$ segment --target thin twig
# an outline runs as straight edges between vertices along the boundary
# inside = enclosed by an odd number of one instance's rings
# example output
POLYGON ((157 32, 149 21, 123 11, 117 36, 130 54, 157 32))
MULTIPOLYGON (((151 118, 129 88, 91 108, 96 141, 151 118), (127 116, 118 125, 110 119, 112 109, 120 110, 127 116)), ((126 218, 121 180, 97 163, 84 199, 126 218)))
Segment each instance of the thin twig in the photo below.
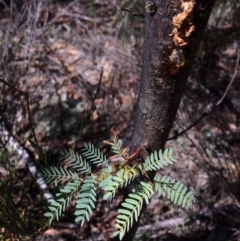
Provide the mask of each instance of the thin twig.
POLYGON ((185 133, 193 127, 199 123, 204 119, 212 114, 223 101, 229 91, 229 90, 233 83, 237 75, 238 71, 239 62, 240 58, 240 50, 238 50, 237 60, 236 63, 234 73, 224 93, 218 102, 217 102, 215 106, 214 104, 211 110, 207 112, 204 112, 200 118, 199 118, 185 129, 179 133, 169 138, 168 139, 167 141, 175 139, 177 139, 177 138, 185 133))
POLYGON ((35 132, 34 128, 33 123, 30 107, 29 95, 28 92, 25 92, 17 88, 6 81, 2 78, 0 78, 1 83, 2 82, 12 89, 16 91, 25 97, 25 98, 27 105, 28 118, 31 130, 34 140, 36 146, 38 150, 38 153, 43 161, 44 157, 41 151, 41 149, 38 142, 35 132))
POLYGON ((133 12, 132 10, 125 8, 123 8, 120 10, 125 11, 130 13, 134 16, 138 16, 143 18, 144 19, 145 19, 145 15, 142 13, 133 12))
POLYGON ((208 176, 213 177, 222 183, 224 188, 237 204, 239 204, 239 202, 231 190, 232 189, 230 186, 230 185, 224 176, 224 175, 222 172, 223 168, 221 167, 212 165, 212 162, 207 161, 206 157, 208 157, 208 154, 206 148, 203 147, 201 143, 197 144, 192 140, 186 132, 186 136, 187 138, 198 152, 202 158, 202 160, 200 159, 198 159, 198 165, 204 170, 211 175, 208 176))
POLYGON ((233 76, 232 76, 231 80, 226 89, 221 99, 217 102, 216 106, 220 105, 226 96, 230 88, 236 77, 238 72, 238 68, 240 56, 240 50, 238 50, 238 52, 236 64, 233 76))
POLYGON ((100 74, 99 81, 97 87, 97 89, 94 95, 92 97, 92 95, 90 92, 91 96, 90 94, 92 100, 91 105, 91 106, 87 112, 87 113, 86 117, 82 119, 80 130, 78 135, 76 139, 75 138, 74 147, 75 147, 77 142, 80 138, 83 132, 83 128, 84 129, 92 114, 95 109, 95 101, 99 93, 100 87, 102 82, 103 70, 102 70, 100 74))
MULTIPOLYGON (((45 181, 42 176, 41 172, 38 169, 35 163, 31 157, 26 149, 16 140, 10 135, 7 129, 4 124, 3 122, 2 124, 3 134, 5 139, 17 152, 25 161, 27 165, 29 170, 35 179, 43 193, 44 196, 47 201, 50 202, 54 199, 52 195, 49 191, 45 181)), ((12 89, 23 95, 26 100, 27 104, 27 106, 28 118, 31 130, 37 149, 38 153, 40 156, 43 161, 44 157, 41 151, 41 149, 38 143, 33 124, 32 115, 31 116, 30 105, 29 97, 28 93, 21 90, 10 84, 2 78, 0 78, 1 83, 2 82, 12 89)))
MULTIPOLYGON (((122 8, 126 3, 127 5, 128 0, 124 0, 122 1, 121 2, 119 6, 118 4, 117 10, 115 14, 115 16, 112 22, 111 21, 111 25, 113 28, 116 24, 119 18, 119 16, 121 13, 122 8)), ((133 6, 135 2, 136 1, 132 1, 131 4, 131 6, 133 6)))

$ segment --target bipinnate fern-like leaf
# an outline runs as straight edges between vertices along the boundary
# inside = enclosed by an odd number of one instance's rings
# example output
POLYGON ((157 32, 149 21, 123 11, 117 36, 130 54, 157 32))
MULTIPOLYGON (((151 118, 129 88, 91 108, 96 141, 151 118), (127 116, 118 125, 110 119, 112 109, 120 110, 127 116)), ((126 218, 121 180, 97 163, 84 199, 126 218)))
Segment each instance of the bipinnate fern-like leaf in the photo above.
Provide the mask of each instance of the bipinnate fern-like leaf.
POLYGON ((59 219, 59 218, 65 210, 72 200, 72 199, 76 194, 79 190, 80 184, 81 186, 81 181, 79 180, 74 180, 67 185, 62 188, 59 193, 56 194, 56 200, 52 201, 48 208, 50 211, 45 213, 44 216, 48 218, 49 218, 49 226, 55 217, 58 221, 59 219))
POLYGON ((75 213, 76 217, 75 221, 83 225, 86 220, 89 221, 91 215, 96 203, 96 187, 99 183, 99 187, 105 191, 103 199, 112 199, 120 188, 125 187, 133 181, 137 188, 133 190, 123 202, 116 220, 116 231, 112 236, 119 236, 120 241, 125 234, 132 226, 134 221, 138 220, 144 201, 148 204, 151 197, 155 191, 163 196, 167 196, 172 202, 181 206, 189 208, 193 205, 194 199, 193 193, 186 188, 183 184, 167 176, 156 176, 152 182, 149 182, 148 171, 157 171, 165 166, 170 165, 177 161, 173 155, 173 148, 153 152, 149 157, 147 157, 143 164, 137 164, 133 166, 128 166, 130 158, 124 157, 126 149, 122 150, 122 142, 115 137, 111 142, 104 142, 110 145, 117 156, 121 157, 125 160, 115 164, 109 165, 106 156, 97 148, 90 144, 86 145, 82 154, 85 158, 77 154, 73 150, 61 152, 61 158, 73 169, 55 168, 57 167, 44 168, 42 171, 44 177, 47 182, 54 182, 63 184, 67 183, 56 196, 56 199, 49 206, 49 211, 44 214, 49 218, 49 226, 54 218, 58 220, 72 200, 74 196, 77 196, 76 207, 75 213), (96 164, 101 166, 101 170, 94 174, 91 171, 91 167, 89 163, 96 164), (81 179, 74 171, 82 173, 87 175, 81 179))
POLYGON ((143 165, 145 170, 148 171, 156 171, 163 168, 163 166, 166 166, 178 161, 174 158, 173 153, 173 149, 171 148, 167 149, 165 149, 163 153, 162 150, 156 151, 155 151, 146 158, 143 165))
POLYGON ((101 182, 99 186, 105 191, 106 191, 105 195, 103 197, 104 200, 110 199, 110 200, 115 196, 116 192, 119 188, 125 187, 139 175, 138 171, 133 168, 126 166, 118 171, 115 175, 108 176, 106 179, 101 182))
POLYGON ((75 150, 68 150, 70 151, 65 150, 65 151, 60 152, 60 160, 64 160, 65 162, 69 164, 69 166, 73 168, 77 171, 83 174, 86 173, 86 174, 90 174, 91 172, 91 168, 90 164, 79 155, 78 154, 73 151, 75 150))
POLYGON ((101 166, 106 166, 108 165, 108 161, 106 157, 98 148, 94 147, 94 145, 90 143, 89 144, 84 146, 86 147, 83 150, 83 154, 88 160, 94 164, 103 165, 101 166))
POLYGON ((167 196, 174 204, 177 204, 188 209, 192 207, 194 200, 194 196, 192 192, 190 191, 187 192, 187 187, 186 187, 180 182, 167 176, 159 177, 161 176, 156 176, 154 179, 154 184, 156 192, 163 196, 167 196))
POLYGON ((81 222, 81 227, 84 223, 86 218, 89 222, 89 215, 93 214, 92 213, 92 209, 96 208, 95 207, 96 197, 96 177, 94 176, 89 176, 84 180, 79 193, 77 202, 76 203, 76 208, 75 215, 77 216, 75 220, 75 222, 81 222))
POLYGON ((133 193, 130 193, 128 198, 126 198, 122 204, 123 208, 118 209, 119 214, 117 217, 116 223, 115 228, 116 226, 117 231, 113 233, 113 237, 119 235, 119 238, 121 241, 124 235, 129 229, 133 225, 134 217, 136 222, 137 221, 141 211, 144 200, 148 204, 151 197, 153 193, 153 191, 151 183, 141 181, 140 183, 134 191, 133 189, 133 193))
POLYGON ((60 168, 54 167, 51 167, 47 168, 43 168, 42 171, 43 176, 46 181, 46 182, 50 182, 53 183, 54 181, 56 185, 59 181, 62 185, 65 182, 77 179, 79 179, 78 175, 76 173, 66 169, 63 169, 61 166, 60 168))

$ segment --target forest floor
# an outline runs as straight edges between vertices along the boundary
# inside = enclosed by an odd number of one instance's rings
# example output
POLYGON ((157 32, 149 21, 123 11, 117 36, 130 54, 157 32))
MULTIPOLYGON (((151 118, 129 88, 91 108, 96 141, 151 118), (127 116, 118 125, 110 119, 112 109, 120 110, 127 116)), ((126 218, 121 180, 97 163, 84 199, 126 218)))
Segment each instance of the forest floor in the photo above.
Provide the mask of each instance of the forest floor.
MULTIPOLYGON (((144 20, 121 11, 121 7, 131 7, 137 12, 143 11, 143 4, 139 6, 133 1, 107 0, 83 1, 54 1, 49 5, 34 0, 27 2, 11 15, 11 9, 7 7, 0 7, 0 68, 0 77, 16 88, 29 94, 31 112, 34 128, 39 145, 46 154, 48 164, 59 165, 59 150, 74 148, 78 152, 90 141, 109 156, 109 149, 103 142, 117 135, 126 147, 130 145, 142 66, 142 50, 144 38, 144 20)), ((178 162, 163 171, 188 186, 195 193, 196 201, 193 208, 189 211, 172 204, 165 198, 154 196, 142 217, 135 240, 192 241, 229 241, 240 240, 240 122, 240 67, 237 65, 238 72, 224 101, 213 113, 178 138, 167 142, 167 147, 173 147, 178 162)), ((204 57, 196 60, 188 80, 186 91, 184 95, 170 137, 183 130, 211 109, 221 98, 233 76, 240 46, 240 26, 234 17, 234 5, 219 4, 212 15, 203 38, 204 57), (232 19, 225 12, 232 11, 232 19)), ((70 205, 63 217, 49 227, 40 230, 42 224, 36 221, 47 220, 42 216, 46 210, 36 182, 29 171, 25 161, 13 147, 7 146, 11 150, 9 160, 14 169, 14 179, 12 193, 13 199, 19 213, 26 218, 26 226, 34 231, 34 236, 21 234, 22 240, 27 239, 38 241, 43 240, 108 240, 113 231, 117 208, 121 195, 113 203, 102 200, 102 193, 98 192, 98 202, 90 221, 85 223, 82 227, 74 222, 74 206, 70 205)), ((26 100, 21 92, 8 86, 1 81, 0 86, 2 94, 0 98, 1 119, 11 135, 22 145, 39 165, 45 165, 34 147, 26 100)), ((1 226, 1 211, 0 213, 0 240, 19 240, 12 229, 1 226)), ((4 183, 8 178, 8 171, 0 164, 0 178, 4 183)), ((54 193, 54 189, 51 185, 50 191, 54 193)), ((0 135, 3 142, 3 130, 0 135)), ((4 200, 0 193, 0 201, 4 200)), ((239 4, 235 10, 239 10, 239 4)))

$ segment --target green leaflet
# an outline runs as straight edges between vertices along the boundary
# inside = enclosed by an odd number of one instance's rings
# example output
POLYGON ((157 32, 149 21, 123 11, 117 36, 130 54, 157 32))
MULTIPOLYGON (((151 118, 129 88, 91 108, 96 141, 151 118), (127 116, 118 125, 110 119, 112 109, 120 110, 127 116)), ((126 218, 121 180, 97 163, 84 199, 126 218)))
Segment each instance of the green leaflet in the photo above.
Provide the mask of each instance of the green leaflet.
POLYGON ((49 226, 54 218, 57 218, 55 219, 59 220, 59 218, 65 210, 72 200, 72 199, 79 189, 81 183, 79 180, 74 180, 73 182, 69 183, 69 185, 63 187, 65 188, 60 189, 60 193, 57 193, 56 195, 57 199, 50 203, 49 207, 50 212, 46 212, 44 215, 49 218, 49 226))
POLYGON ((94 164, 103 165, 101 166, 106 166, 108 165, 108 161, 106 157, 99 149, 94 147, 95 146, 89 143, 89 144, 84 146, 86 147, 83 150, 83 154, 88 160, 94 164))
POLYGON ((93 176, 89 176, 91 177, 87 177, 83 182, 83 184, 80 189, 80 193, 78 197, 76 208, 75 215, 77 216, 75 220, 75 222, 81 222, 81 225, 82 227, 86 218, 89 222, 89 215, 93 214, 92 213, 92 209, 95 208, 96 196, 96 188, 95 177, 93 176))
POLYGON ((72 150, 67 151, 66 149, 65 151, 64 151, 60 153, 61 155, 59 159, 62 160, 66 161, 64 162, 66 163, 76 171, 82 173, 86 173, 90 174, 91 172, 91 167, 87 161, 82 159, 83 158, 72 150))
POLYGON ((111 175, 112 176, 108 176, 107 181, 103 183, 105 184, 100 184, 100 187, 105 191, 106 191, 105 195, 103 197, 104 200, 110 199, 110 200, 115 196, 116 192, 119 188, 125 187, 139 175, 139 173, 134 169, 126 166, 118 171, 115 176, 111 175))
POLYGON ((122 140, 120 140, 116 137, 114 138, 113 138, 111 143, 110 143, 113 153, 117 155, 118 156, 122 156, 122 140))
POLYGON ((159 193, 159 194, 163 196, 167 196, 174 204, 177 204, 183 207, 190 208, 192 207, 194 200, 194 196, 192 192, 190 190, 187 194, 187 188, 183 184, 178 181, 167 176, 159 177, 161 176, 156 176, 154 179, 154 183, 155 191, 159 193))
MULTIPOLYGON (((116 148, 117 150, 121 150, 122 148, 122 140, 117 139, 115 142, 116 144, 116 148)), ((113 150, 114 153, 119 153, 119 151, 114 151, 116 149, 112 148, 113 150)))
POLYGON ((163 154, 162 150, 156 151, 149 156, 145 161, 143 165, 145 170, 148 171, 156 171, 163 168, 163 166, 171 165, 172 164, 177 161, 174 157, 173 154, 173 149, 171 148, 169 149, 165 149, 163 154))
POLYGON ((117 217, 116 223, 115 227, 116 227, 118 231, 115 234, 119 235, 120 241, 124 235, 129 229, 132 226, 134 218, 136 219, 134 220, 138 220, 142 206, 144 200, 148 203, 151 196, 154 192, 153 193, 152 185, 148 182, 143 182, 141 181, 132 195, 130 193, 129 198, 127 198, 121 205, 125 208, 121 208, 118 210, 119 214, 117 217))
POLYGON ((68 181, 75 180, 75 179, 79 179, 78 175, 74 172, 69 171, 71 170, 64 169, 61 167, 59 168, 55 167, 51 167, 49 168, 43 168, 42 171, 43 176, 47 182, 54 183, 58 184, 59 182, 62 184, 68 181))

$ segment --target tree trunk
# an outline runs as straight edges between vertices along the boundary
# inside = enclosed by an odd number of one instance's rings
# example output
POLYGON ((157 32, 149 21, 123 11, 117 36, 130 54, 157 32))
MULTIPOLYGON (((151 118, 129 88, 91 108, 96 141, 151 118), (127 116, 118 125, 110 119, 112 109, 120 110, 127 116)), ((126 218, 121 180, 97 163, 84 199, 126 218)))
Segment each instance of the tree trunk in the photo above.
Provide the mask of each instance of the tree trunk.
MULTIPOLYGON (((183 94, 192 64, 196 56, 200 43, 203 34, 213 7, 215 0, 148 0, 145 17, 146 23, 146 28, 143 57, 143 66, 134 128, 132 137, 131 154, 138 148, 144 146, 147 150, 141 152, 142 157, 155 150, 164 149, 164 147, 174 120, 183 94)), ((128 241, 132 240, 138 227, 138 222, 134 222, 133 226, 123 238, 124 241, 128 241)), ((156 172, 150 172, 150 179, 154 178, 156 172)), ((130 190, 125 190, 124 199, 128 196, 130 190)), ((142 211, 145 209, 145 205, 142 211)))

